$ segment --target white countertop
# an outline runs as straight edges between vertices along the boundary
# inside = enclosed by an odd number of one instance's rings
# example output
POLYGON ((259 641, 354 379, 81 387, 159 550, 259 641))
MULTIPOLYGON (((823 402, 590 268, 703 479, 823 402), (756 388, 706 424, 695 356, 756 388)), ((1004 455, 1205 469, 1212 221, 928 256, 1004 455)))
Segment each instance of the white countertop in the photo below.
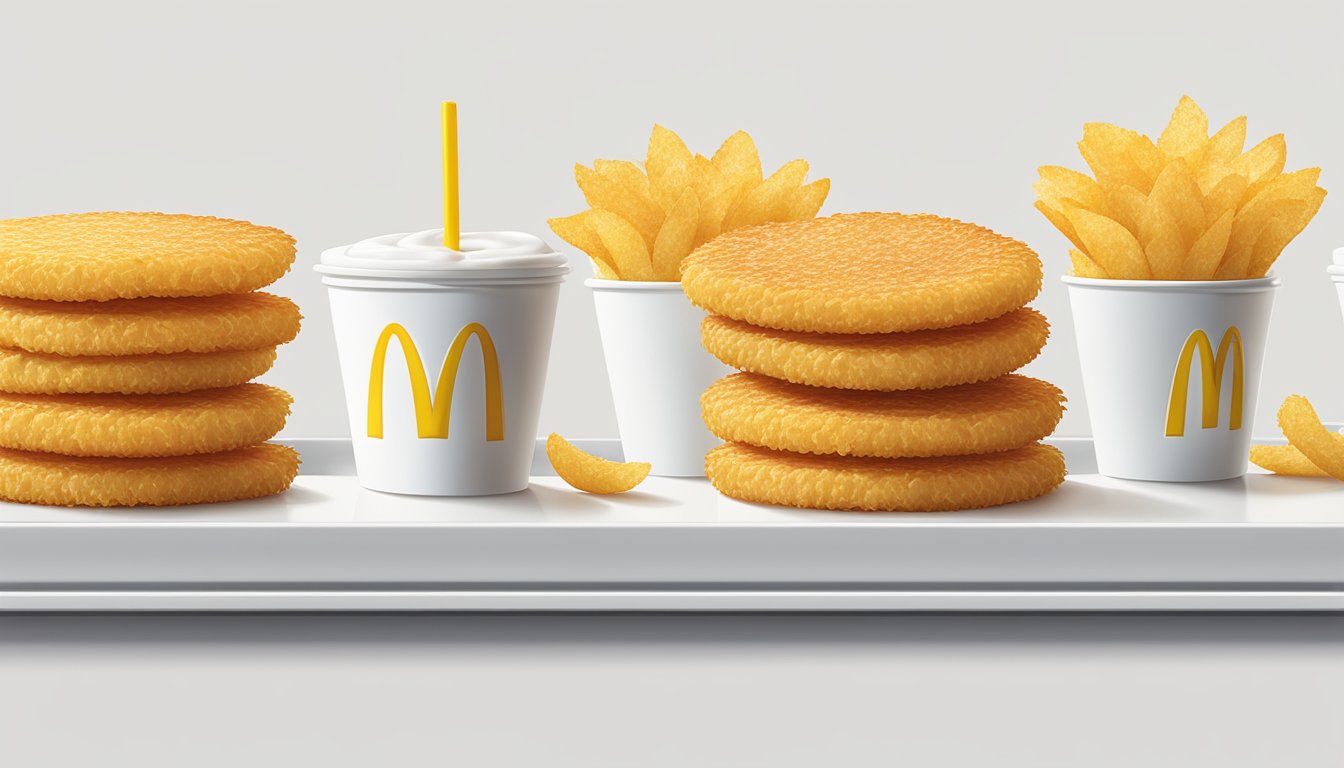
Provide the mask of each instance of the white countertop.
MULTIPOLYGON (((1065 451, 1071 474, 1062 488, 1039 500, 972 512, 924 514, 849 514, 745 504, 719 495, 703 480, 651 477, 634 492, 608 498, 576 492, 554 476, 537 475, 528 491, 494 498, 401 497, 362 489, 353 476, 348 443, 338 440, 297 440, 305 470, 288 494, 254 501, 167 509, 87 510, 0 504, 0 609, 333 610, 1344 610, 1344 484, 1329 480, 1275 477, 1257 471, 1237 480, 1196 484, 1145 483, 1096 476, 1089 440, 1056 440, 1065 451)), ((612 441, 588 441, 583 447, 612 456, 620 451, 612 441)))

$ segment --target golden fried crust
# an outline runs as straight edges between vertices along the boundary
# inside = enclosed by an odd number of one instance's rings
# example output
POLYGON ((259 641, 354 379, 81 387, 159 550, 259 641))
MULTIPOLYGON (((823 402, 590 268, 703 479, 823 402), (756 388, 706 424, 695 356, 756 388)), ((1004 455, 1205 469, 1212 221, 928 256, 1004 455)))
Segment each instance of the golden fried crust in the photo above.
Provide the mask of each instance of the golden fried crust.
POLYGON ((1043 270, 1038 256, 1027 245, 978 226, 927 214, 861 213, 757 226, 726 233, 698 248, 683 262, 682 287, 692 302, 712 313, 773 329, 826 333, 885 333, 942 328, 985 321, 1027 304, 1040 291, 1043 270))
POLYGON ((1299 450, 1291 445, 1255 445, 1250 448, 1250 460, 1259 467, 1281 475, 1311 477, 1330 477, 1328 473, 1318 467, 1299 450))
POLYGON ((0 449, 0 498, 12 502, 63 506, 165 506, 220 502, 262 497, 286 491, 298 473, 299 455, 290 447, 265 443, 220 453, 160 458, 110 458, 74 457, 0 449))
POLYGON ((294 238, 278 229, 213 217, 141 212, 101 212, 44 216, 0 221, 0 296, 61 301, 100 301, 119 298, 202 296, 254 291, 278 279, 290 268, 296 254, 294 238))
POLYGON ((1055 447, 1037 443, 1002 453, 957 457, 886 459, 795 454, 729 442, 708 452, 705 470, 713 486, 725 495, 748 502, 831 510, 931 512, 981 508, 1030 499, 1047 493, 1062 484, 1065 474, 1064 456, 1055 447))
POLYGON ((0 298, 0 346, 34 352, 64 355, 124 355, 256 349, 287 343, 298 334, 301 318, 298 307, 289 299, 261 292, 204 297, 172 298, 116 299, 103 302, 61 302, 0 298))
POLYGON ((925 457, 991 453, 1020 447, 1049 436, 1063 415, 1063 392, 1047 382, 1012 374, 984 382, 940 389, 899 392, 872 392, 801 386, 755 374, 739 373, 717 381, 701 395, 702 414, 707 427, 722 440, 799 453, 876 457, 925 457))
POLYGON ((1023 308, 984 322, 943 329, 885 334, 827 334, 772 330, 719 316, 708 316, 701 325, 702 343, 711 354, 732 367, 804 385, 883 391, 936 388, 987 380, 1014 371, 1036 358, 1050 334, 1047 320, 1033 309, 1023 308))
POLYGON ((180 394, 152 395, 91 394, 79 395, 30 395, 0 394, 0 448, 47 452, 76 456, 147 457, 185 455, 226 451, 262 442, 274 436, 284 425, 293 399, 281 389, 253 383, 232 387, 180 394))
POLYGON ((1344 436, 1330 430, 1323 425, 1314 408, 1303 395, 1290 395, 1285 399, 1278 412, 1278 423, 1289 444, 1298 450, 1304 458, 1327 474, 1337 479, 1344 480, 1344 436))
POLYGON ((95 356, 65 356, 41 354, 0 348, 0 391, 19 394, 117 393, 124 394, 163 394, 231 386, 249 381, 270 369, 276 358, 275 347, 254 350, 237 350, 203 353, 188 352, 162 355, 95 356))

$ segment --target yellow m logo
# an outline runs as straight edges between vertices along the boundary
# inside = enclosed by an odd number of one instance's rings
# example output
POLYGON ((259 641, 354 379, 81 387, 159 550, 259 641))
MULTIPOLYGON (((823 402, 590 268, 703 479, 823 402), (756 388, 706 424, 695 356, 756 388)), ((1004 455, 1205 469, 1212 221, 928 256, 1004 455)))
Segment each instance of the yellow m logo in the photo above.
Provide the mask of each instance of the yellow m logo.
POLYGON ((1202 401, 1201 427, 1207 430, 1218 426, 1218 411, 1225 365, 1230 349, 1232 360, 1232 385, 1229 430, 1239 430, 1242 425, 1244 377, 1243 349, 1241 336, 1236 326, 1229 326, 1223 335, 1215 355, 1208 335, 1201 329, 1194 330, 1187 339, 1177 361, 1168 406, 1165 435, 1173 437, 1184 435, 1190 374, 1195 352, 1199 353, 1202 381, 1201 393, 1202 401))
POLYGON ((449 434, 449 420, 456 377, 466 343, 474 334, 481 345, 485 387, 486 441, 504 440, 504 413, 498 357, 493 341, 485 327, 478 323, 471 323, 463 327, 454 339, 441 366, 434 394, 431 398, 426 372, 417 348, 406 329, 398 323, 391 323, 384 328, 374 347, 368 388, 367 435, 373 438, 383 438, 383 386, 387 348, 393 337, 400 343, 408 370, 417 428, 418 438, 447 438, 449 434))

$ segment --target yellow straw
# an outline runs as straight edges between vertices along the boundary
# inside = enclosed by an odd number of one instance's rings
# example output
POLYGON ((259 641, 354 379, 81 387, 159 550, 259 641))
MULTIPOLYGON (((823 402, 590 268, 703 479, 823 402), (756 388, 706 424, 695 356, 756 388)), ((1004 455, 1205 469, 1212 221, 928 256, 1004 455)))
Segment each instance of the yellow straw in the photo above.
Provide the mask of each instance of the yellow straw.
POLYGON ((458 165, 457 107, 455 102, 443 102, 442 107, 443 178, 444 230, 444 245, 451 250, 460 250, 459 194, 458 181, 459 174, 458 165))

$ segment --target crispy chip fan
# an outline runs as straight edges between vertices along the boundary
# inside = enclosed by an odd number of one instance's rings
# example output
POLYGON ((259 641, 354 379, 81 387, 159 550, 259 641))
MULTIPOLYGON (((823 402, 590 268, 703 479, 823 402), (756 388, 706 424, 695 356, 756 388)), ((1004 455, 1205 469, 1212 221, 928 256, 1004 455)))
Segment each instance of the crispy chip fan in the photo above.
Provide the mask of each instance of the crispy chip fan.
POLYGON ((572 216, 551 219, 548 223, 557 235, 589 256, 597 276, 606 279, 661 281, 679 281, 681 261, 696 248, 726 231, 764 223, 815 218, 830 191, 829 178, 805 183, 809 165, 805 160, 793 160, 766 177, 753 139, 741 130, 729 137, 711 157, 694 154, 673 131, 655 125, 643 166, 625 160, 596 160, 591 168, 576 164, 574 177, 591 209, 572 216))
POLYGON ((1319 209, 1327 192, 1316 184, 1321 170, 1313 168, 1285 174, 1286 144, 1282 134, 1273 135, 1245 151, 1246 117, 1237 117, 1210 136, 1207 116, 1192 99, 1183 96, 1156 143, 1138 132, 1103 123, 1087 123, 1078 147, 1093 176, 1057 166, 1041 167, 1035 189, 1038 209, 1074 245, 1070 253, 1074 275, 1095 278, 1180 280, 1242 279, 1263 277, 1290 242, 1305 229, 1319 209))

